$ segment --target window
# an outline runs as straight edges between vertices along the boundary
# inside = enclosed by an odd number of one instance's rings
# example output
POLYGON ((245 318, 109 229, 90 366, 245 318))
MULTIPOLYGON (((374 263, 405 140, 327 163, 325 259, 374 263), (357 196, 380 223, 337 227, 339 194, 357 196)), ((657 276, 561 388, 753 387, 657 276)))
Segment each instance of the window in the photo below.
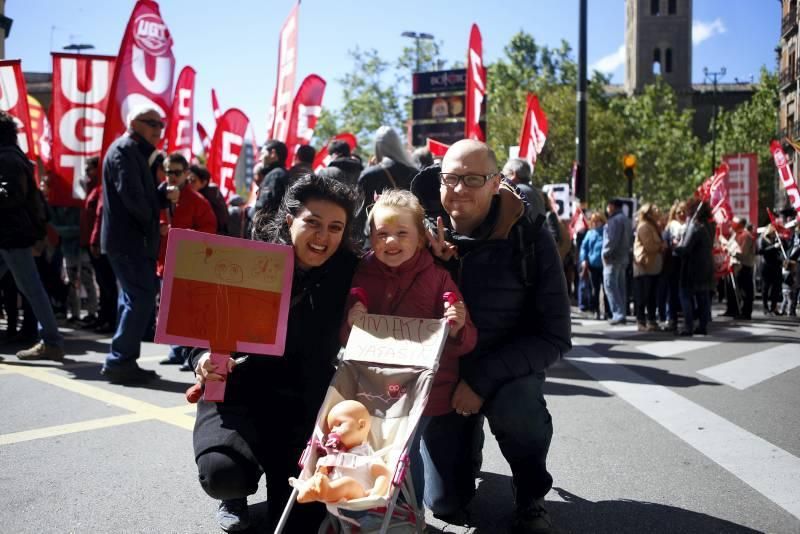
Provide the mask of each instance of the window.
POLYGON ((667 74, 672 72, 672 52, 671 48, 667 48, 665 52, 665 66, 664 70, 667 74))
POLYGON ((675 15, 677 11, 677 0, 669 0, 668 3, 668 14, 671 15, 675 15))
POLYGON ((651 15, 655 15, 656 16, 660 15, 660 0, 651 0, 651 15))
POLYGON ((653 55, 653 75, 659 75, 662 73, 661 62, 661 58, 660 49, 656 48, 653 55))

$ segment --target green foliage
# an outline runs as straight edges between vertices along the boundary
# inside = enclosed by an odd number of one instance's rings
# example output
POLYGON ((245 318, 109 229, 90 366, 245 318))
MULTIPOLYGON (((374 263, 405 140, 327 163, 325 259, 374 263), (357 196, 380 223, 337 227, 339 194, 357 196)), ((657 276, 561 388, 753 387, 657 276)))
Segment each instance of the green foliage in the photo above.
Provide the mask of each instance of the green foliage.
POLYGON ((646 86, 643 93, 629 98, 614 99, 610 104, 610 110, 623 119, 623 127, 619 132, 623 145, 618 159, 625 153, 634 153, 638 159, 634 190, 639 197, 647 201, 655 202, 662 207, 670 206, 676 199, 689 197, 705 176, 701 171, 702 161, 699 141, 692 132, 692 110, 679 111, 676 95, 670 86, 658 78, 656 83, 646 86))
MULTIPOLYGON (((763 208, 774 204, 775 169, 769 147, 777 128, 779 104, 778 81, 777 73, 771 73, 762 67, 760 79, 752 99, 729 111, 723 111, 718 114, 716 157, 720 158, 723 154, 748 153, 756 153, 758 158, 759 174, 759 214, 760 224, 766 224, 768 219, 766 212, 763 208)), ((709 142, 705 148, 704 162, 711 162, 712 150, 709 142)))

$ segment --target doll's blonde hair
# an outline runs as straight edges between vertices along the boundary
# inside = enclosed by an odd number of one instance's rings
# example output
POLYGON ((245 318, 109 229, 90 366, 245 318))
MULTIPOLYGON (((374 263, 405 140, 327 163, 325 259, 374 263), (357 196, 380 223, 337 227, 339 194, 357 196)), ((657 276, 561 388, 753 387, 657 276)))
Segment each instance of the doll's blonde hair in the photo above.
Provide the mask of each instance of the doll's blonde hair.
POLYGON ((425 212, 418 199, 414 194, 407 190, 395 189, 390 189, 382 192, 373 205, 368 213, 367 222, 371 233, 374 229, 374 214, 376 209, 381 207, 386 208, 390 208, 410 213, 418 230, 420 239, 420 245, 423 246, 425 242, 426 229, 424 223, 425 212))

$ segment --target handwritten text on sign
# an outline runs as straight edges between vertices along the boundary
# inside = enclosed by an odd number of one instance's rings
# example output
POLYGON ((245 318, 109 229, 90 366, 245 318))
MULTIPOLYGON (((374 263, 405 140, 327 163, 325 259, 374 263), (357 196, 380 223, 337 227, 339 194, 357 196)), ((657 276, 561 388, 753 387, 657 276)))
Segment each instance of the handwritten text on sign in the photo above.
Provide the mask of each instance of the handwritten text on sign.
POLYGON ((344 358, 396 365, 432 366, 442 350, 448 330, 443 320, 411 318, 381 315, 366 315, 354 325, 348 341, 344 358))

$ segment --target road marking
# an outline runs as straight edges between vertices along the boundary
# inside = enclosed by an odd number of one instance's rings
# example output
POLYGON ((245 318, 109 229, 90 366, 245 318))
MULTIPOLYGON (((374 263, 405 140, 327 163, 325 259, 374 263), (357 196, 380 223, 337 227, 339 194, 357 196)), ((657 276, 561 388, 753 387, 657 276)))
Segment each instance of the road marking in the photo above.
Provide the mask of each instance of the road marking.
POLYGON ((68 424, 51 426, 47 427, 5 434, 0 435, 0 446, 33 440, 54 437, 73 433, 99 429, 142 421, 150 419, 149 415, 134 413, 84 421, 68 424))
POLYGON ((710 347, 721 343, 717 341, 681 340, 672 340, 670 341, 661 341, 648 343, 635 346, 639 351, 659 357, 667 357, 679 354, 710 347))
POLYGON ((592 377, 605 387, 725 469, 795 517, 800 518, 800 500, 797 496, 797 490, 800 486, 800 459, 663 386, 658 385, 609 358, 603 357, 585 347, 578 346, 571 351, 566 361, 592 377))
POLYGON ((723 384, 742 390, 800 366, 800 346, 796 344, 784 344, 717 365, 703 369, 696 372, 723 384))
POLYGON ((71 378, 65 377, 45 369, 30 367, 10 366, 0 363, 0 370, 10 369, 17 373, 93 399, 101 402, 139 414, 144 415, 149 419, 154 419, 189 430, 194 429, 194 418, 181 411, 184 407, 163 408, 156 405, 135 399, 95 386, 86 384, 71 378))

